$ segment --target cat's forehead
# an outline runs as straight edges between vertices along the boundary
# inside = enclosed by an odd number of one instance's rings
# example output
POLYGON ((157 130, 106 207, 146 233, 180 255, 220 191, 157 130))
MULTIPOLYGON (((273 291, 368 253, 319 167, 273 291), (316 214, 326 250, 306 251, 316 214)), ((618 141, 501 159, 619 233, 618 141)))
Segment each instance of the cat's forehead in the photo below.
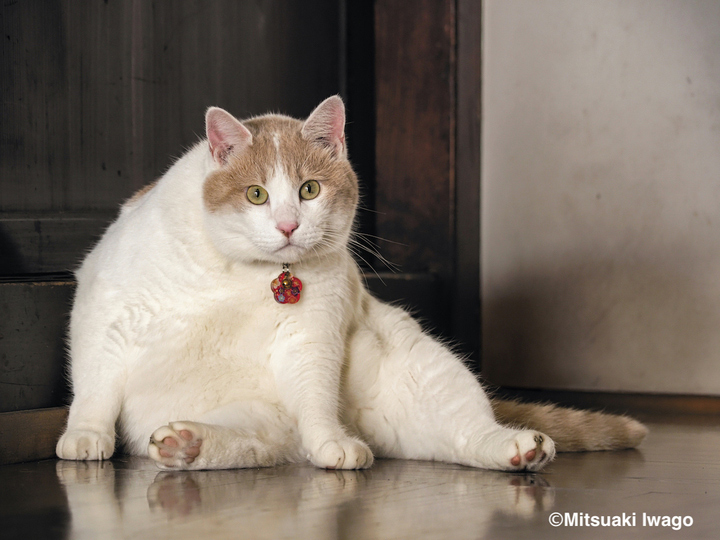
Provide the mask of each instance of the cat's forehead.
POLYGON ((273 142, 278 139, 285 140, 295 140, 301 138, 302 122, 293 118, 281 115, 269 114, 241 121, 253 136, 253 144, 273 142))
MULTIPOLYGON (((285 116, 277 115, 265 115, 246 120, 242 122, 252 134, 253 140, 251 147, 244 153, 238 156, 235 164, 242 167, 247 165, 247 161, 251 161, 254 167, 268 170, 280 167, 289 171, 296 168, 297 164, 306 162, 311 154, 318 154, 319 149, 314 145, 302 137, 302 121, 285 116)), ((325 157, 316 155, 314 159, 325 157)))
POLYGON ((304 139, 301 132, 303 123, 299 120, 279 115, 267 115, 247 120, 242 122, 253 135, 253 140, 251 153, 256 154, 257 157, 266 156, 268 160, 267 166, 275 165, 280 155, 285 161, 294 162, 300 160, 314 149, 312 144, 304 139))
POLYGON ((307 140, 302 134, 303 122, 286 116, 270 114, 241 121, 253 136, 252 145, 239 155, 230 156, 229 170, 246 179, 253 179, 253 183, 264 183, 267 178, 275 174, 280 173, 292 181, 300 181, 305 174, 312 174, 328 180, 345 181, 350 167, 346 159, 334 157, 328 148, 316 142, 307 140))

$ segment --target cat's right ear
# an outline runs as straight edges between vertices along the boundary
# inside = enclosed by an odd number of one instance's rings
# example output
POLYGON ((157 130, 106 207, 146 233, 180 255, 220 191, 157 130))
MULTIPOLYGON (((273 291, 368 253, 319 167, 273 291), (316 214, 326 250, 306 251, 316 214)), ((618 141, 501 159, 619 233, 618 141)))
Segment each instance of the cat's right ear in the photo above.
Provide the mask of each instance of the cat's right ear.
POLYGON ((243 150, 252 144, 252 135, 248 129, 231 114, 220 108, 214 107, 210 107, 206 114, 206 130, 210 151, 215 161, 221 166, 227 163, 227 159, 231 153, 238 152, 243 150))
POLYGON ((320 104, 316 108, 307 119, 303 125, 301 131, 303 138, 316 143, 327 148, 336 156, 346 157, 345 134, 344 135, 345 121, 345 109, 342 99, 338 96, 331 96, 320 104))

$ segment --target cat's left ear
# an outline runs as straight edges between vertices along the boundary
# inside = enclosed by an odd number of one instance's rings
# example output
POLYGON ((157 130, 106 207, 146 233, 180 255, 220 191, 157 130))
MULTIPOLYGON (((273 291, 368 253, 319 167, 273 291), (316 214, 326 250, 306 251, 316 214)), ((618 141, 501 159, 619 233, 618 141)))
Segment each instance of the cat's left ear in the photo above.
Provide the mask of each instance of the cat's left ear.
POLYGON ((227 163, 228 156, 232 153, 239 152, 243 150, 252 144, 252 135, 248 129, 232 115, 224 110, 216 107, 210 107, 206 114, 206 131, 209 144, 210 150, 215 161, 221 166, 227 163))
POLYGON ((345 135, 344 131, 345 125, 345 108, 342 99, 338 96, 332 96, 323 101, 311 114, 304 123, 301 132, 303 137, 307 140, 315 142, 330 149, 333 154, 338 157, 346 157, 345 135))

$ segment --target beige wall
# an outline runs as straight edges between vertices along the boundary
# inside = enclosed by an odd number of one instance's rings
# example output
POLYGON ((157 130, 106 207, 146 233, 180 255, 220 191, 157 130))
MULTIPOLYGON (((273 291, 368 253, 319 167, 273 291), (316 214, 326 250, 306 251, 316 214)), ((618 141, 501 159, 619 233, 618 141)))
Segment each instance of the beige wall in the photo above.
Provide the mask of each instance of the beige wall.
POLYGON ((565 389, 720 394, 720 0, 486 0, 484 18, 482 190, 483 368, 488 380, 509 386, 565 389))

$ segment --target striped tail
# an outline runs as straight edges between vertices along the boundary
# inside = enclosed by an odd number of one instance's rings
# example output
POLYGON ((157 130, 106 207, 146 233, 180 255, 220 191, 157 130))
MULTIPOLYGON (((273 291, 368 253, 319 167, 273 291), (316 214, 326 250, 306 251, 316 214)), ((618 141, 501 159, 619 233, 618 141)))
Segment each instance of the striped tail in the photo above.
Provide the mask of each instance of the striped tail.
POLYGON ((512 401, 492 399, 491 403, 497 419, 499 423, 513 426, 533 429, 545 433, 554 440, 558 452, 570 452, 628 449, 638 447, 649 431, 643 424, 632 418, 625 416, 567 408, 548 404, 528 404, 512 401))

